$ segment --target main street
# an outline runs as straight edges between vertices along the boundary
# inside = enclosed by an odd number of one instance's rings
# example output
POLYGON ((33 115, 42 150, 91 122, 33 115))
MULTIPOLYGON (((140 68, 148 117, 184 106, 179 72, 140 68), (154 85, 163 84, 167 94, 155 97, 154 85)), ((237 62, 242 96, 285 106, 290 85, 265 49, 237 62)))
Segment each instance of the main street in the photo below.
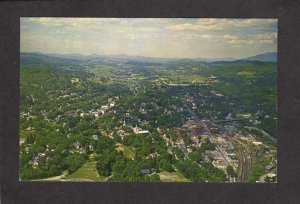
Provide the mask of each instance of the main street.
MULTIPOLYGON (((229 136, 223 135, 230 141, 231 141, 235 148, 239 163, 238 168, 238 173, 237 171, 238 176, 237 181, 240 182, 248 182, 250 177, 252 162, 252 152, 249 145, 244 141, 241 140, 237 135, 229 136)), ((230 165, 233 166, 229 160, 228 161, 227 157, 221 150, 218 143, 214 141, 213 136, 208 126, 206 121, 202 121, 195 112, 191 110, 187 105, 186 107, 189 111, 189 115, 192 120, 199 125, 203 124, 205 130, 206 130, 208 137, 211 142, 215 144, 216 148, 216 152, 217 150, 223 158, 226 164, 226 165, 230 165)), ((210 116, 210 122, 221 129, 225 129, 219 124, 217 124, 215 120, 210 116)))
POLYGON ((220 154, 223 158, 227 165, 231 165, 231 163, 229 162, 227 158, 221 150, 218 144, 219 143, 214 142, 212 135, 209 128, 208 127, 206 123, 206 122, 200 120, 200 119, 194 112, 190 110, 190 115, 191 113, 192 118, 194 121, 195 122, 199 125, 203 124, 204 125, 204 129, 206 130, 208 137, 211 142, 215 144, 216 149, 220 154))
MULTIPOLYGON (((238 138, 239 137, 235 135, 233 136, 227 136, 226 138, 230 141, 231 141, 235 148, 239 163, 238 168, 238 173, 237 171, 238 176, 237 181, 240 182, 248 182, 251 171, 252 159, 252 152, 250 149, 248 144, 238 138)), ((221 129, 224 129, 220 125, 215 123, 215 121, 211 116, 211 119, 214 124, 215 125, 221 129)))

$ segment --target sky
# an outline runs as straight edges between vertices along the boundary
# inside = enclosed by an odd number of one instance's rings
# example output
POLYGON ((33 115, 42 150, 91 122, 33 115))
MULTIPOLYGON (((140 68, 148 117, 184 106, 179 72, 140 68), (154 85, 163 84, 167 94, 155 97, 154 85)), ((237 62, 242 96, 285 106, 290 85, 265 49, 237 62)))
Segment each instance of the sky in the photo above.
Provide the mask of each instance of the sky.
POLYGON ((102 55, 119 54, 138 56, 170 58, 222 58, 226 57, 235 58, 241 58, 255 55, 267 52, 277 52, 277 19, 232 19, 210 18, 66 18, 22 17, 20 20, 20 48, 21 52, 33 52, 67 54, 81 54, 85 55, 96 54, 102 55))

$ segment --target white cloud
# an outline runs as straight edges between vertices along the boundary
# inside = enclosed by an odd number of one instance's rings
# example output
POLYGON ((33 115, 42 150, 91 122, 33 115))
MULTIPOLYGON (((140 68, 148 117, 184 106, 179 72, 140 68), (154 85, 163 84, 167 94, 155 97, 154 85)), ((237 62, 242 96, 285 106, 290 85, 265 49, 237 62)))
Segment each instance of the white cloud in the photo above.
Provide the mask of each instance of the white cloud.
POLYGON ((272 24, 277 24, 277 20, 275 19, 199 19, 194 23, 190 23, 178 24, 170 26, 166 28, 173 31, 225 31, 229 29, 236 28, 245 28, 262 27, 266 27, 274 25, 272 24))
POLYGON ((159 18, 95 18, 21 18, 21 51, 32 51, 70 53, 76 52, 84 54, 103 53, 119 54, 121 53, 145 55, 145 56, 178 57, 201 57, 205 56, 214 57, 225 57, 221 55, 233 57, 244 55, 247 56, 256 50, 259 53, 276 49, 277 41, 277 20, 271 19, 211 19, 167 18, 163 19, 159 18))
POLYGON ((230 40, 228 41, 233 40, 237 40, 239 37, 235 35, 229 35, 227 34, 221 37, 225 40, 230 40))
POLYGON ((212 24, 208 25, 196 24, 184 23, 186 24, 180 24, 169 26, 166 28, 172 31, 199 31, 216 30, 222 30, 222 28, 217 26, 218 25, 212 24))
POLYGON ((208 40, 217 40, 224 43, 235 44, 246 45, 258 44, 276 44, 277 42, 277 33, 273 32, 269 33, 254 34, 246 35, 231 35, 227 34, 223 35, 200 35, 201 38, 208 40))

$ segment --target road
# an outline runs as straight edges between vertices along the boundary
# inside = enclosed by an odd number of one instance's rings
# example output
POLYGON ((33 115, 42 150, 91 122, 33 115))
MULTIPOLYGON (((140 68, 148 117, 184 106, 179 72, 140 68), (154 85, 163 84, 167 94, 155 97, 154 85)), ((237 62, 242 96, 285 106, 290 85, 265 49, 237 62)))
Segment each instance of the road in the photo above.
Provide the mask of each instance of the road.
POLYGON ((61 181, 64 177, 65 179, 66 174, 67 176, 67 171, 64 171, 62 175, 52 177, 41 179, 31 180, 34 181, 61 181))
POLYGON ((194 121, 195 122, 200 126, 202 123, 204 127, 204 128, 207 132, 209 134, 207 134, 210 141, 215 144, 216 150, 217 151, 218 151, 223 158, 223 159, 228 167, 228 165, 229 165, 233 166, 232 165, 228 160, 227 158, 220 149, 219 145, 213 141, 212 136, 210 130, 207 125, 206 123, 201 120, 200 119, 198 115, 187 106, 186 107, 189 111, 190 116, 194 121))
POLYGON ((215 144, 216 150, 220 153, 227 165, 231 165, 227 158, 226 157, 220 149, 219 145, 213 141, 212 136, 208 127, 206 123, 204 122, 203 121, 204 127, 208 133, 208 136, 211 142, 215 144))
POLYGON ((265 137, 273 142, 277 143, 277 139, 273 136, 270 135, 265 131, 256 127, 248 127, 248 129, 252 130, 250 129, 254 129, 261 132, 264 136, 265 137))

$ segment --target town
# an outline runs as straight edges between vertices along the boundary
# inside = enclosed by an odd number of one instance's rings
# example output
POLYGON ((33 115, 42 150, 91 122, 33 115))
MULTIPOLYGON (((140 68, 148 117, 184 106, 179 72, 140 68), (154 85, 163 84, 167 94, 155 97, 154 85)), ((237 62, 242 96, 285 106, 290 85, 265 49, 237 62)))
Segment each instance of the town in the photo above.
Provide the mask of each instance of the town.
MULTIPOLYGON (((236 75, 236 69, 241 69, 235 64, 230 81, 223 77, 220 65, 198 63, 199 69, 195 70, 193 62, 175 65, 129 62, 122 60, 94 60, 75 63, 54 64, 57 70, 35 67, 35 63, 30 61, 33 57, 45 66, 50 66, 38 55, 24 53, 21 59, 29 61, 21 69, 20 149, 20 179, 42 181, 52 180, 69 181, 100 181, 205 182, 276 182, 277 169, 276 132, 276 108, 266 99, 268 93, 274 94, 267 83, 265 95, 252 101, 253 96, 245 94, 257 89, 261 82, 257 79, 236 75), (198 77, 192 73, 199 73, 200 69, 203 73, 198 77), (217 67, 210 72, 207 66, 217 67), (249 83, 254 84, 248 87, 249 83)), ((263 76, 272 72, 274 64, 270 63, 249 63, 240 66, 255 70, 263 76)), ((58 62, 67 59, 57 58, 58 62)))

